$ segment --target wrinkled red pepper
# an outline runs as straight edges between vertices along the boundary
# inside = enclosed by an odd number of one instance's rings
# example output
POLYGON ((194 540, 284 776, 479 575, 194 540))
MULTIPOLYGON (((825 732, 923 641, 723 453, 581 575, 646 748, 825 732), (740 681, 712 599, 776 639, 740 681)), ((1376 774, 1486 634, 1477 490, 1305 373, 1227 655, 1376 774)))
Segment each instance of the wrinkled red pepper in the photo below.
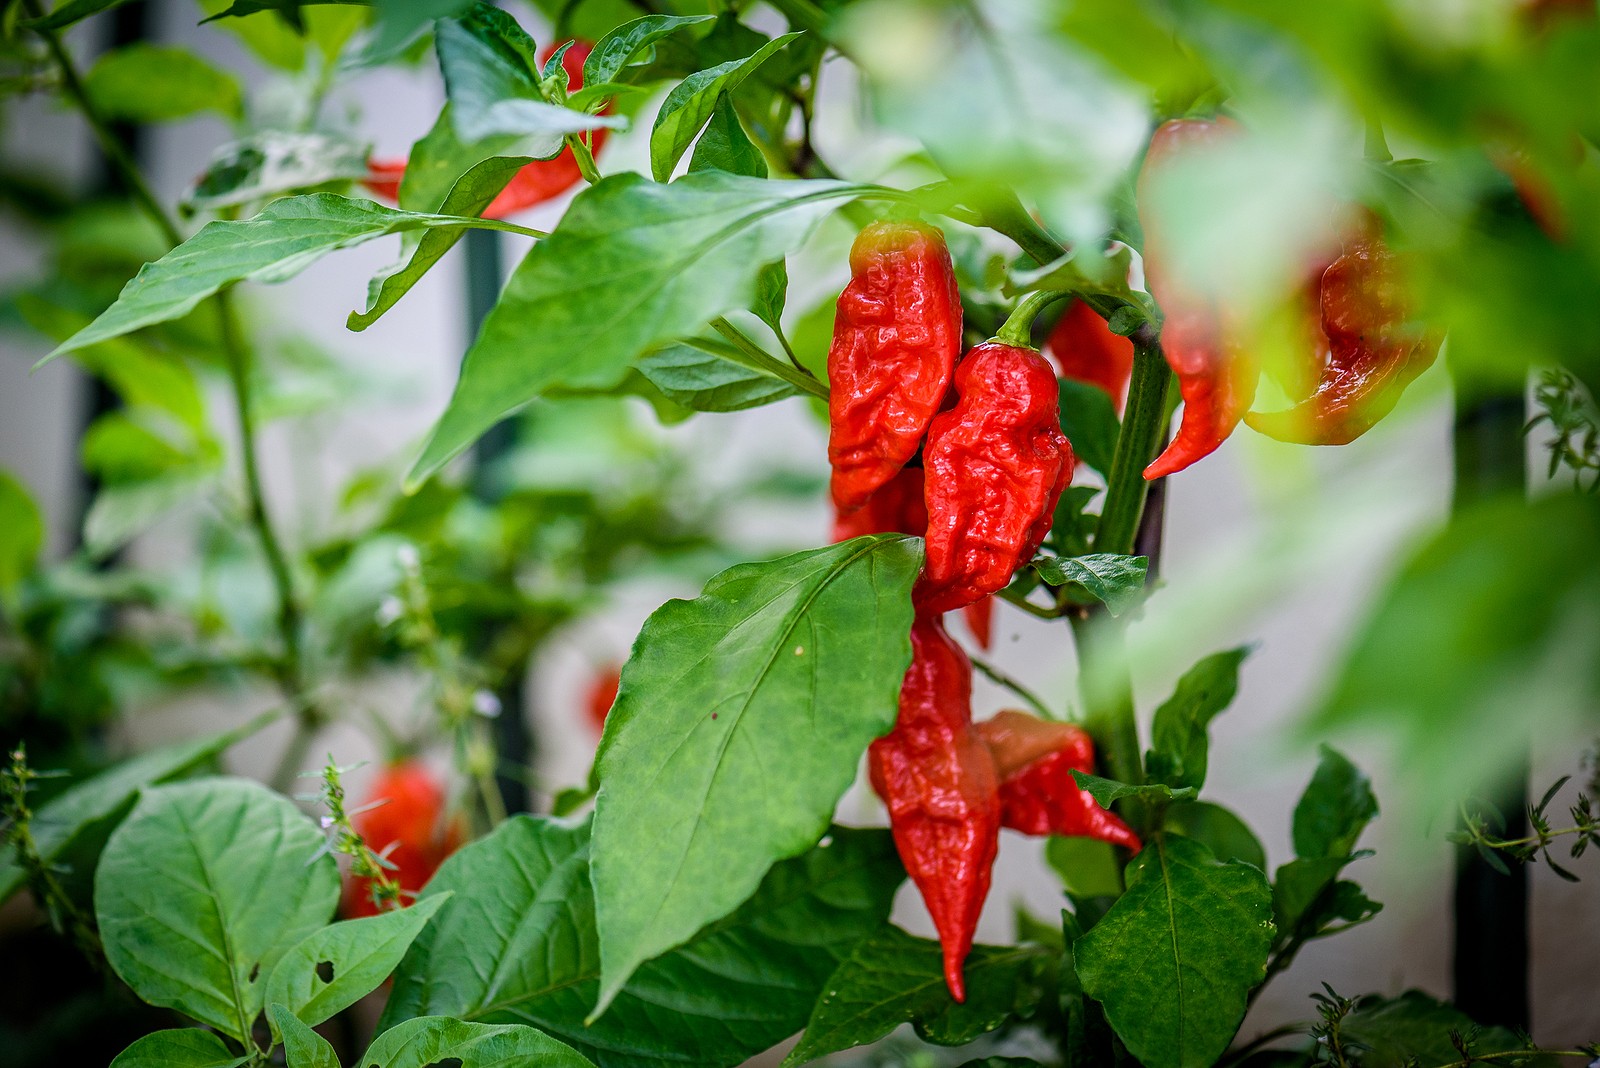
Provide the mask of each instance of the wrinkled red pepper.
POLYGON ((992 756, 973 726, 970 713, 972 668, 969 658, 947 634, 937 616, 918 615, 911 632, 913 658, 902 685, 899 714, 893 731, 868 747, 871 784, 888 806, 892 834, 906 870, 920 891, 940 937, 945 981, 955 1001, 964 1001, 963 967, 990 884, 992 866, 997 852, 1001 817, 998 778, 992 756))
POLYGON ((1072 478, 1075 459, 1059 423, 1059 395, 1054 371, 1037 351, 992 341, 973 347, 959 364, 954 379, 956 404, 933 419, 923 454, 928 512, 925 565, 913 595, 921 611, 942 612, 964 607, 1007 586, 1014 572, 1029 561, 1048 531, 1058 497, 1072 478))
POLYGON ((1054 363, 1060 377, 1096 386, 1108 394, 1119 411, 1123 408, 1131 376, 1134 354, 1132 341, 1111 331, 1105 319, 1082 301, 1073 301, 1052 328, 1043 351, 1054 363))
MULTIPOLYGON (((581 170, 570 147, 564 147, 560 154, 549 160, 535 160, 522 167, 483 211, 482 218, 503 219, 561 195, 582 179, 581 170)), ((380 199, 397 202, 407 160, 369 160, 369 175, 360 183, 380 199)), ((583 65, 593 48, 591 41, 575 40, 562 57, 562 67, 568 75, 570 93, 581 89, 583 65)), ((601 128, 591 132, 591 152, 598 153, 607 136, 607 129, 601 128)), ((538 61, 542 66, 554 53, 558 45, 549 45, 538 53, 538 61)))
POLYGON ((1020 711, 1006 710, 977 725, 977 731, 991 752, 1001 779, 1000 790, 1003 826, 1034 836, 1055 835, 1088 837, 1137 851, 1141 848, 1140 839, 1117 815, 1101 807, 1091 794, 1079 787, 1071 771, 1092 772, 1094 764, 1093 744, 1087 732, 1072 724, 1048 721, 1020 711))
POLYGON ((832 468, 831 495, 840 515, 855 511, 910 461, 947 393, 961 341, 962 313, 951 259, 940 231, 917 222, 892 221, 872 224, 860 232, 850 252, 852 278, 838 299, 833 337, 828 356, 830 434, 828 452, 832 468))
MULTIPOLYGON (((444 790, 431 771, 418 760, 402 760, 384 769, 368 791, 361 805, 378 805, 353 814, 350 822, 372 850, 386 857, 395 867, 390 874, 408 900, 421 890, 443 861, 462 843, 461 825, 446 818, 446 800, 444 790)), ((344 890, 343 913, 351 919, 375 915, 380 911, 372 899, 370 880, 351 876, 344 890)))
POLYGON ((901 533, 922 537, 927 527, 927 513, 924 498, 924 473, 921 467, 907 467, 902 469, 868 498, 860 508, 845 514, 836 514, 832 541, 837 542, 859 536, 883 533, 901 533))

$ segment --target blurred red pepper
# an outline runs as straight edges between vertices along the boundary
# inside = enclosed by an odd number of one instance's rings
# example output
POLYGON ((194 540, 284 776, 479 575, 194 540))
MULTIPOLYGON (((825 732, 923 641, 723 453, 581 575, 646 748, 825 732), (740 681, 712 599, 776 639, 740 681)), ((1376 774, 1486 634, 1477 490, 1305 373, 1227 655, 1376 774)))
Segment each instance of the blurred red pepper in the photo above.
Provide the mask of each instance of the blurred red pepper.
POLYGON ((901 689, 899 714, 893 731, 868 747, 871 784, 888 806, 892 834, 902 861, 926 903, 941 942, 945 980, 954 1000, 964 1001, 963 967, 989 887, 1001 819, 998 778, 991 754, 972 725, 970 711, 972 667, 966 655, 946 633, 938 617, 918 615, 911 632, 913 656, 901 689))
POLYGON ((1071 771, 1092 772, 1094 764, 1093 744, 1088 734, 1074 724, 1047 721, 1021 711, 1005 710, 975 727, 989 749, 1001 779, 999 791, 1003 826, 1034 836, 1053 835, 1089 837, 1136 851, 1142 847, 1139 839, 1117 815, 1101 807, 1091 794, 1079 787, 1071 771))
POLYGON ((979 648, 986 650, 991 649, 992 641, 993 619, 995 608, 995 599, 992 595, 983 598, 963 608, 963 616, 968 628, 979 648))
MULTIPOLYGON (((501 219, 528 209, 558 196, 572 187, 583 177, 571 147, 564 147, 559 155, 549 160, 535 160, 521 168, 481 214, 484 218, 501 219)), ((369 175, 360 183, 380 199, 397 202, 406 164, 406 160, 368 160, 369 175)), ((582 88, 582 68, 593 47, 591 42, 575 40, 563 56, 561 65, 569 77, 569 91, 574 92, 582 88)), ((607 129, 592 130, 591 150, 597 154, 607 137, 607 129)), ((558 46, 550 45, 539 52, 538 59, 542 65, 552 56, 558 46)))
MULTIPOLYGON (((372 850, 386 857, 395 867, 390 873, 408 900, 423 888, 442 862, 460 845, 463 838, 459 824, 445 818, 445 792, 435 777, 420 761, 406 759, 387 766, 373 782, 362 804, 363 810, 351 816, 351 824, 372 850), (382 800, 376 807, 364 808, 382 800)), ((350 919, 376 915, 378 910, 372 900, 369 880, 354 876, 346 881, 342 912, 350 919)))
POLYGON ((596 733, 602 733, 609 712, 615 703, 620 687, 620 667, 614 664, 609 664, 599 669, 592 680, 586 695, 586 710, 590 721, 594 726, 596 733))
POLYGON ((1119 412, 1124 406, 1132 370, 1134 353, 1132 341, 1111 331, 1105 319, 1082 301, 1073 301, 1057 321, 1045 344, 1044 353, 1054 364, 1060 377, 1099 387, 1110 396, 1119 412))
POLYGON ((907 467, 902 469, 870 496, 860 508, 845 514, 836 513, 832 541, 837 542, 860 536, 890 532, 921 536, 926 532, 927 513, 924 497, 924 471, 918 467, 907 467))

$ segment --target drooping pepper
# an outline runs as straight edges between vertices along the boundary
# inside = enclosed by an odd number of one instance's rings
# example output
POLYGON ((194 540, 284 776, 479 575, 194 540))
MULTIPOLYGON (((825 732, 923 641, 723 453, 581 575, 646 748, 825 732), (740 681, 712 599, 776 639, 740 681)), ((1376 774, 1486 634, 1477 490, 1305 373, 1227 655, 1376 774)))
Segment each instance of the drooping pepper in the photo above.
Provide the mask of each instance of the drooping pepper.
POLYGON ((1184 404, 1179 429, 1170 444, 1144 471, 1145 479, 1154 479, 1180 471, 1215 450, 1232 433, 1252 403, 1258 376, 1256 365, 1228 331, 1224 315, 1208 296, 1194 291, 1174 269, 1166 237, 1172 228, 1148 193, 1153 177, 1179 160, 1195 156, 1237 135, 1237 125, 1224 117, 1213 120, 1175 119, 1164 124, 1154 133, 1138 182, 1139 211, 1145 238, 1143 254, 1146 283, 1165 315, 1160 338, 1165 356, 1176 376, 1184 404))
POLYGON ((938 616, 918 615, 911 630, 913 658, 902 685, 899 714, 893 731, 868 747, 871 784, 887 805, 894 840, 905 868, 922 895, 940 937, 946 983, 955 1000, 964 1001, 963 967, 990 884, 992 866, 997 852, 1001 816, 998 778, 990 752, 972 725, 970 708, 972 669, 969 658, 947 634, 938 616))
POLYGON ((894 221, 871 224, 858 235, 850 254, 852 279, 838 299, 833 337, 828 356, 830 433, 828 453, 832 469, 831 494, 838 513, 849 514, 862 506, 911 459, 946 395, 960 346, 962 313, 951 259, 941 233, 921 223, 894 221))
POLYGON ((927 513, 924 498, 924 470, 919 467, 907 467, 902 469, 868 498, 860 508, 848 513, 836 514, 832 541, 837 542, 859 536, 883 533, 902 533, 922 537, 927 527, 927 513))
POLYGON ((1073 724, 1047 721, 1020 711, 1004 710, 975 727, 992 754, 999 776, 1003 826, 1034 836, 1053 835, 1089 837, 1136 851, 1142 846, 1138 837, 1118 816, 1100 806, 1089 792, 1079 787, 1071 771, 1092 772, 1094 763, 1093 744, 1087 733, 1073 724))
POLYGON ((963 608, 963 616, 969 630, 980 649, 987 650, 991 648, 995 605, 995 599, 992 595, 983 598, 963 608))
POLYGON ((1052 328, 1043 351, 1055 365, 1060 377, 1099 387, 1110 396, 1119 411, 1124 405, 1131 375, 1134 355, 1132 340, 1111 331, 1105 319, 1082 301, 1073 301, 1052 328))
POLYGON ((1308 394, 1289 410, 1268 413, 1250 412, 1245 420, 1253 429, 1280 440, 1315 445, 1345 444, 1363 434, 1392 409, 1406 386, 1431 365, 1437 353, 1437 343, 1409 325, 1406 303, 1392 255, 1375 234, 1363 232, 1350 238, 1341 254, 1313 278, 1308 288, 1311 307, 1307 359, 1316 376, 1308 394))
POLYGON ((1003 588, 1045 539, 1058 498, 1072 476, 1075 458, 1059 423, 1059 396, 1054 372, 1038 351, 992 341, 973 347, 960 363, 954 378, 957 402, 932 420, 923 454, 928 512, 924 572, 912 594, 922 612, 943 612, 963 607, 1003 588))
MULTIPOLYGON (((461 825, 447 818, 445 792, 431 771, 419 761, 406 759, 386 767, 373 783, 350 823, 370 847, 394 865, 391 876, 408 898, 421 890, 440 865, 462 843, 461 825)), ((372 899, 370 880, 351 876, 345 888, 342 913, 350 918, 373 916, 380 911, 372 899)))
MULTIPOLYGON (((483 211, 482 218, 503 219, 555 198, 578 183, 582 177, 581 170, 570 147, 564 147, 559 155, 547 160, 535 160, 522 167, 483 211)), ((368 175, 360 184, 381 199, 397 203, 407 161, 378 159, 368 161, 368 175)), ((568 78, 569 92, 575 92, 583 87, 583 66, 593 47, 591 42, 575 39, 563 55, 561 65, 568 78)), ((591 131, 591 151, 597 153, 608 136, 605 127, 591 131)), ((540 65, 548 61, 559 46, 552 43, 537 54, 540 65)))

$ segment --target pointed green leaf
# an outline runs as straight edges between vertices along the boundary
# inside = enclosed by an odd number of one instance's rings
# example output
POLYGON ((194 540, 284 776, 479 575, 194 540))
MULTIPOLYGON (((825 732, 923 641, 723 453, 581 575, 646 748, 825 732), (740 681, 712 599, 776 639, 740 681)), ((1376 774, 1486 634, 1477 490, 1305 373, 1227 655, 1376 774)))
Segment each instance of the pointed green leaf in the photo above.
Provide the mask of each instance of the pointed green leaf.
POLYGON ((1266 871, 1266 853, 1258 838, 1238 816, 1225 807, 1205 801, 1193 801, 1171 805, 1166 811, 1164 819, 1165 828, 1201 842, 1220 860, 1237 859, 1266 871))
POLYGON ((860 944, 829 980, 800 1041, 783 1063, 785 1068, 802 1065, 835 1052, 877 1041, 905 1023, 911 1023, 920 1037, 941 1046, 964 1045, 996 1029, 1036 1005, 1044 993, 1046 973, 1055 967, 1056 954, 1036 946, 973 946, 965 965, 968 995, 964 1004, 953 1001, 945 984, 940 945, 891 927, 860 944))
POLYGON ((768 41, 753 54, 743 59, 732 60, 688 76, 669 93, 658 113, 652 130, 650 143, 652 174, 658 182, 666 181, 691 143, 710 118, 720 96, 733 91, 774 53, 802 34, 792 32, 768 41))
POLYGON ((604 974, 598 1008, 603 1009, 642 963, 682 943, 749 897, 773 862, 802 853, 821 837, 869 742, 891 729, 909 656, 910 590, 922 562, 919 539, 887 535, 862 538, 764 563, 739 565, 710 579, 699 599, 669 601, 646 621, 626 666, 597 759, 601 784, 596 803, 593 872, 604 974))
POLYGON ((718 97, 704 132, 697 143, 688 169, 691 173, 706 170, 716 170, 758 178, 768 177, 767 161, 744 130, 729 97, 724 94, 718 97))
POLYGON ((1197 792, 1192 787, 1175 789, 1159 783, 1136 785, 1115 781, 1088 773, 1075 770, 1071 773, 1081 789, 1087 790, 1103 808, 1110 808, 1115 802, 1128 798, 1133 798, 1145 802, 1191 801, 1197 792))
POLYGON ((331 1044, 294 1015, 287 1006, 269 1001, 268 1015, 275 1033, 281 1036, 286 1058, 286 1068, 340 1068, 338 1057, 331 1044))
POLYGON ((1127 891, 1075 946, 1077 973, 1086 992, 1103 1005, 1110 1023, 1131 1053, 1149 1068, 1208 1068, 1227 1048, 1243 1019, 1249 991, 1263 980, 1273 937, 1270 888, 1260 870, 1240 862, 1220 863, 1198 842, 1175 835, 1158 835, 1129 863, 1127 891))
POLYGON ((231 119, 241 114, 242 91, 236 79, 186 48, 138 42, 105 53, 83 77, 83 89, 104 117, 149 123, 180 119, 213 110, 231 119))
POLYGON ((1039 556, 1031 562, 1044 581, 1051 586, 1064 586, 1075 582, 1095 599, 1105 604, 1112 615, 1119 615, 1137 603, 1142 596, 1149 562, 1147 557, 1110 554, 1089 554, 1075 557, 1039 556))
POLYGON ((699 332, 714 316, 750 306, 760 268, 800 246, 824 216, 848 200, 883 193, 876 187, 829 181, 766 181, 706 171, 663 186, 635 174, 613 175, 577 195, 553 235, 535 245, 515 272, 466 356, 455 394, 409 478, 415 486, 505 416, 554 386, 604 390, 620 381, 634 360, 655 347, 699 332))
POLYGON ((478 1024, 442 1017, 425 1017, 405 1022, 379 1035, 358 1062, 365 1068, 430 1068, 451 1062, 461 1068, 594 1068, 592 1062, 559 1041, 527 1026, 478 1024))
POLYGON ((614 81, 633 57, 659 40, 684 28, 716 20, 714 15, 699 15, 687 16, 654 14, 641 17, 616 27, 604 35, 596 44, 584 64, 584 86, 594 86, 614 81))
POLYGON ((235 1068, 246 1063, 247 1058, 232 1053, 217 1034, 196 1028, 184 1028, 158 1031, 142 1037, 129 1046, 111 1062, 110 1068, 235 1068))
POLYGON ((266 988, 266 1002, 281 1004, 306 1024, 317 1025, 376 989, 392 974, 412 942, 450 895, 444 894, 417 901, 414 905, 375 916, 343 921, 315 931, 285 954, 273 969, 266 988))
POLYGON ((1239 667, 1252 650, 1248 646, 1207 656, 1189 670, 1179 681, 1172 696, 1156 710, 1152 730, 1152 749, 1147 758, 1147 771, 1151 778, 1179 787, 1185 786, 1197 788, 1203 785, 1207 771, 1210 721, 1231 703, 1237 692, 1239 667))
POLYGON ((1298 857, 1304 858, 1343 857, 1349 854, 1366 826, 1378 816, 1378 803, 1369 779, 1349 760, 1330 746, 1320 746, 1321 758, 1313 777, 1295 808, 1292 826, 1294 848, 1298 857))
POLYGON ((752 408, 797 395, 798 391, 785 381, 687 344, 672 343, 650 353, 639 361, 638 370, 673 401, 698 411, 725 412, 752 408))
POLYGON ((274 964, 296 942, 328 922, 340 893, 337 869, 316 826, 288 800, 248 780, 214 778, 148 789, 107 844, 95 876, 95 911, 108 962, 137 995, 151 1004, 174 1008, 234 1038, 245 1041, 263 1007, 264 987, 274 964))

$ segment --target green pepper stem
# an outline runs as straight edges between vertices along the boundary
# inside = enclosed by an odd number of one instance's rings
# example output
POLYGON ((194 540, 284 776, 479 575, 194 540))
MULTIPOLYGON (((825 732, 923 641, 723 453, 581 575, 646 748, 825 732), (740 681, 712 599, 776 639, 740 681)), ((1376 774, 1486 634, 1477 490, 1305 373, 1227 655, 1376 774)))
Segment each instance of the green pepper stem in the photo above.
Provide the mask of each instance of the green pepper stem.
POLYGON ((1133 335, 1134 361, 1127 407, 1113 457, 1104 503, 1094 539, 1095 552, 1126 555, 1132 553, 1149 486, 1142 472, 1158 452, 1165 430, 1167 393, 1171 376, 1158 342, 1148 328, 1142 328, 1133 335))
POLYGON ((1071 294, 1060 291, 1036 291, 1022 298, 995 335, 995 340, 1014 346, 1031 349, 1036 348, 1032 339, 1032 323, 1049 304, 1068 298, 1071 294))

